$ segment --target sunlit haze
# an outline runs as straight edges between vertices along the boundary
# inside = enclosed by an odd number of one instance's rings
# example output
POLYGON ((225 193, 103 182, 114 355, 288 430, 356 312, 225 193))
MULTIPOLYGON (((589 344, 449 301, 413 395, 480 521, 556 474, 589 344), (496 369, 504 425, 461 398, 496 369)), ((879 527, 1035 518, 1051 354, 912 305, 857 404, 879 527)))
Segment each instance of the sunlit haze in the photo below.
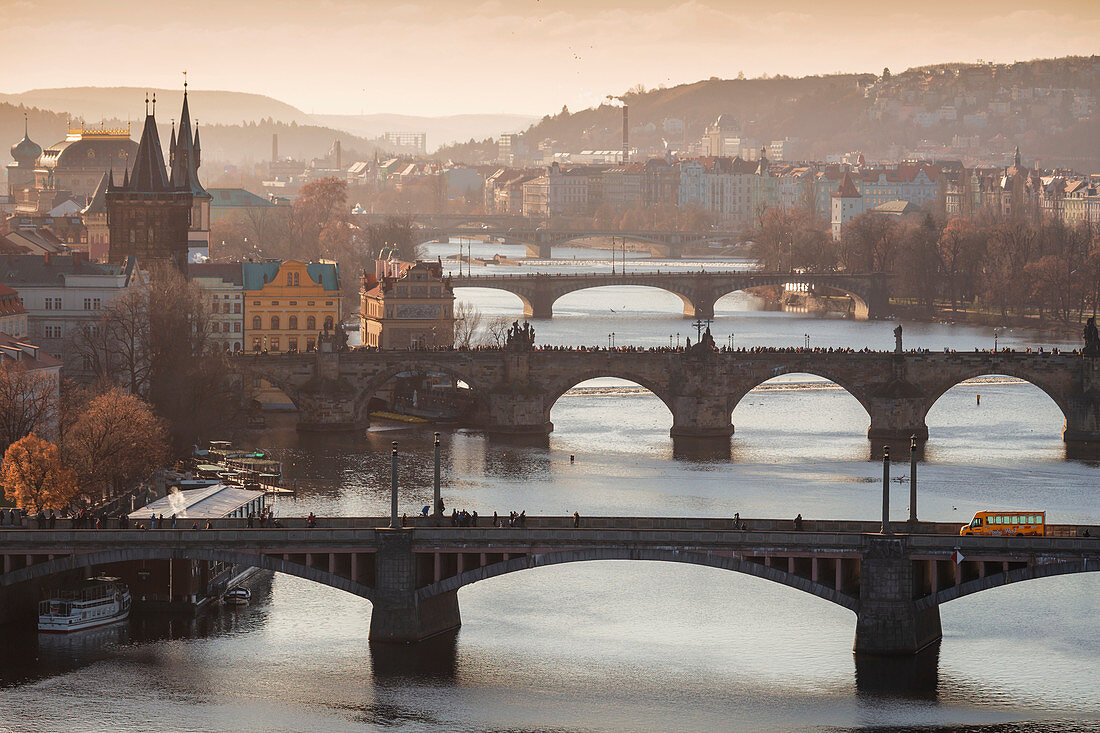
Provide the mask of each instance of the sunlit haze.
POLYGON ((6 69, 2 92, 81 85, 175 87, 188 69, 195 88, 246 91, 270 95, 312 113, 398 113, 432 115, 481 112, 544 113, 589 106, 637 84, 653 87, 718 77, 870 71, 949 61, 994 60, 1000 62, 1096 52, 1100 33, 1100 4, 1089 0, 1055 0, 1046 3, 933 1, 916 4, 886 4, 862 0, 790 0, 781 3, 637 0, 628 4, 571 0, 462 3, 445 0, 399 3, 332 1, 315 3, 248 0, 233 3, 202 0, 184 5, 121 0, 109 4, 44 1, 3 2, 6 31, 0 57, 6 69), (44 33, 52 50, 43 54, 44 33))

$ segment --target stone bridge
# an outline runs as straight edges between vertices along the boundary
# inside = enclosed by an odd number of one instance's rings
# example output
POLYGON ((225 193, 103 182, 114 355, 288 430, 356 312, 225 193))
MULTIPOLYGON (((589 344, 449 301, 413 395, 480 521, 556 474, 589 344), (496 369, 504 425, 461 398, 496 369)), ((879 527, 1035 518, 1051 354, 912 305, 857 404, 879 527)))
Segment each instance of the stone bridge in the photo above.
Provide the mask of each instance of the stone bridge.
POLYGON ((746 531, 735 530, 726 519, 632 518, 586 518, 581 529, 572 527, 572 518, 531 518, 526 528, 454 527, 381 528, 379 518, 319 519, 319 528, 246 529, 238 526, 208 530, 0 530, 0 596, 14 616, 20 603, 33 604, 32 592, 51 580, 112 572, 117 563, 163 559, 221 561, 294 575, 366 598, 372 603, 371 639, 382 642, 414 642, 460 626, 457 591, 466 585, 514 572, 564 563, 601 560, 659 561, 690 564, 746 574, 795 588, 856 613, 855 651, 876 654, 912 654, 941 638, 939 604, 979 591, 1036 578, 1100 570, 1100 538, 1076 536, 1078 528, 1050 526, 1053 536, 1029 538, 959 537, 956 525, 920 524, 912 534, 877 534, 878 525, 867 522, 815 522, 796 532, 780 520, 754 520, 746 531), (951 556, 957 548, 965 558, 957 565, 951 556), (955 534, 929 534, 945 528, 955 534))
POLYGON ((847 295, 853 300, 852 314, 857 320, 884 316, 889 307, 891 275, 883 273, 853 274, 801 274, 749 271, 725 271, 659 272, 561 274, 491 275, 460 275, 450 277, 454 287, 475 287, 505 290, 519 296, 523 303, 525 316, 538 319, 552 317, 554 301, 568 293, 601 286, 641 286, 661 288, 681 298, 685 317, 713 318, 715 302, 730 292, 768 286, 798 285, 815 292, 835 292, 847 295))
POLYGON ((510 244, 522 244, 526 246, 528 256, 540 259, 552 259, 552 247, 587 239, 608 239, 615 238, 648 245, 652 256, 675 259, 681 257, 684 250, 704 244, 713 243, 736 244, 740 239, 740 233, 717 231, 705 231, 685 232, 648 230, 628 231, 592 229, 575 229, 571 230, 523 227, 486 227, 467 227, 463 226, 439 227, 424 226, 415 230, 420 243, 446 240, 451 237, 478 238, 489 238, 510 244))
POLYGON ((299 428, 309 430, 353 429, 367 424, 369 399, 397 374, 412 372, 448 374, 469 386, 474 405, 470 424, 496 435, 546 436, 553 430, 549 412, 557 400, 576 384, 593 378, 614 377, 636 382, 656 395, 672 414, 672 438, 715 438, 726 441, 733 432, 732 411, 748 392, 765 381, 784 374, 808 374, 828 379, 845 389, 863 406, 869 417, 868 439, 908 445, 910 437, 927 440, 926 414, 946 391, 967 379, 987 375, 1006 375, 1028 381, 1048 395, 1064 414, 1063 440, 1081 449, 1100 450, 1100 359, 1071 353, 977 352, 861 352, 782 350, 704 352, 599 350, 383 351, 359 348, 349 352, 294 355, 243 355, 235 358, 236 366, 281 388, 299 409, 299 428))

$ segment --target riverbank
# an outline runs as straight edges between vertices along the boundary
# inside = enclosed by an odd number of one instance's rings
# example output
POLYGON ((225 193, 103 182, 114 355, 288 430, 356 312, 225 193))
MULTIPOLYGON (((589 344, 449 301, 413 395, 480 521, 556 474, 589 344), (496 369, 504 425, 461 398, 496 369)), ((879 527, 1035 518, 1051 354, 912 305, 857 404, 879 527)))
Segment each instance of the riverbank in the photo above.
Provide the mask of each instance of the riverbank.
POLYGON ((891 308, 894 316, 900 320, 904 320, 951 325, 965 325, 1012 329, 1025 329, 1048 334, 1053 337, 1073 341, 1080 338, 1085 323, 1067 324, 1035 316, 1006 316, 996 313, 961 309, 953 312, 949 307, 935 307, 931 308, 892 301, 891 308))

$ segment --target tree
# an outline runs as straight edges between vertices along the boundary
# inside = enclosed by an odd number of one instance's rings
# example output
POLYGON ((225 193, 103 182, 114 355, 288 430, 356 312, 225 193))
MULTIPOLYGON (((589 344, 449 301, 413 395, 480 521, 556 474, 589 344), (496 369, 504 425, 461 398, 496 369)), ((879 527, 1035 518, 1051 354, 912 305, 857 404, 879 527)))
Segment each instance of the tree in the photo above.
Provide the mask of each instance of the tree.
POLYGON ((60 510, 69 504, 73 497, 79 492, 73 472, 62 465, 59 450, 57 446, 31 433, 10 445, 5 452, 0 478, 5 497, 19 507, 31 512, 50 509, 60 510))
POLYGON ((167 433, 163 423, 143 400, 115 387, 91 400, 63 437, 63 446, 66 463, 72 467, 85 491, 94 492, 106 497, 129 489, 141 481, 147 479, 164 464, 168 454, 167 433))
POLYGON ((850 272, 892 272, 894 256, 899 244, 901 229, 897 219, 875 212, 868 212, 854 218, 845 224, 842 230, 840 253, 841 264, 850 272))
POLYGON ((54 377, 39 370, 28 370, 20 363, 0 357, 0 450, 5 450, 16 441, 31 433, 50 434, 54 431, 58 416, 58 390, 54 377))
POLYGON ((507 343, 507 338, 510 327, 510 322, 505 316, 496 316, 489 320, 486 327, 486 332, 483 337, 482 342, 485 346, 497 348, 503 348, 507 343))
POLYGON ((473 345, 474 337, 479 329, 482 318, 481 311, 468 301, 461 301, 454 307, 454 326, 455 330, 454 341, 455 348, 468 348, 473 345))
POLYGON ((939 263, 939 272, 946 287, 953 312, 957 311, 960 293, 964 286, 972 283, 974 270, 978 260, 979 237, 971 221, 963 218, 953 218, 945 227, 936 243, 936 253, 939 263))

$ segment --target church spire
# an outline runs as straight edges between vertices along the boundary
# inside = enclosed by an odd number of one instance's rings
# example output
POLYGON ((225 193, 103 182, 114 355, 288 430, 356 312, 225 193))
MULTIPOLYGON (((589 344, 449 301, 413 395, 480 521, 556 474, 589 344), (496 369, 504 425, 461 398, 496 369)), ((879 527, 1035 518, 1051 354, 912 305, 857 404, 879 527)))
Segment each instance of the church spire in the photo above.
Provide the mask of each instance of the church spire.
POLYGON ((208 195, 199 182, 197 172, 200 163, 197 133, 193 133, 189 106, 188 91, 185 71, 183 102, 179 127, 170 161, 171 171, 171 186, 177 190, 189 190, 193 195, 200 196, 208 195))
POLYGON ((1021 166, 1021 160, 1020 149, 1017 144, 1015 148, 1014 159, 1014 163, 1015 167, 1020 168, 1021 166))

